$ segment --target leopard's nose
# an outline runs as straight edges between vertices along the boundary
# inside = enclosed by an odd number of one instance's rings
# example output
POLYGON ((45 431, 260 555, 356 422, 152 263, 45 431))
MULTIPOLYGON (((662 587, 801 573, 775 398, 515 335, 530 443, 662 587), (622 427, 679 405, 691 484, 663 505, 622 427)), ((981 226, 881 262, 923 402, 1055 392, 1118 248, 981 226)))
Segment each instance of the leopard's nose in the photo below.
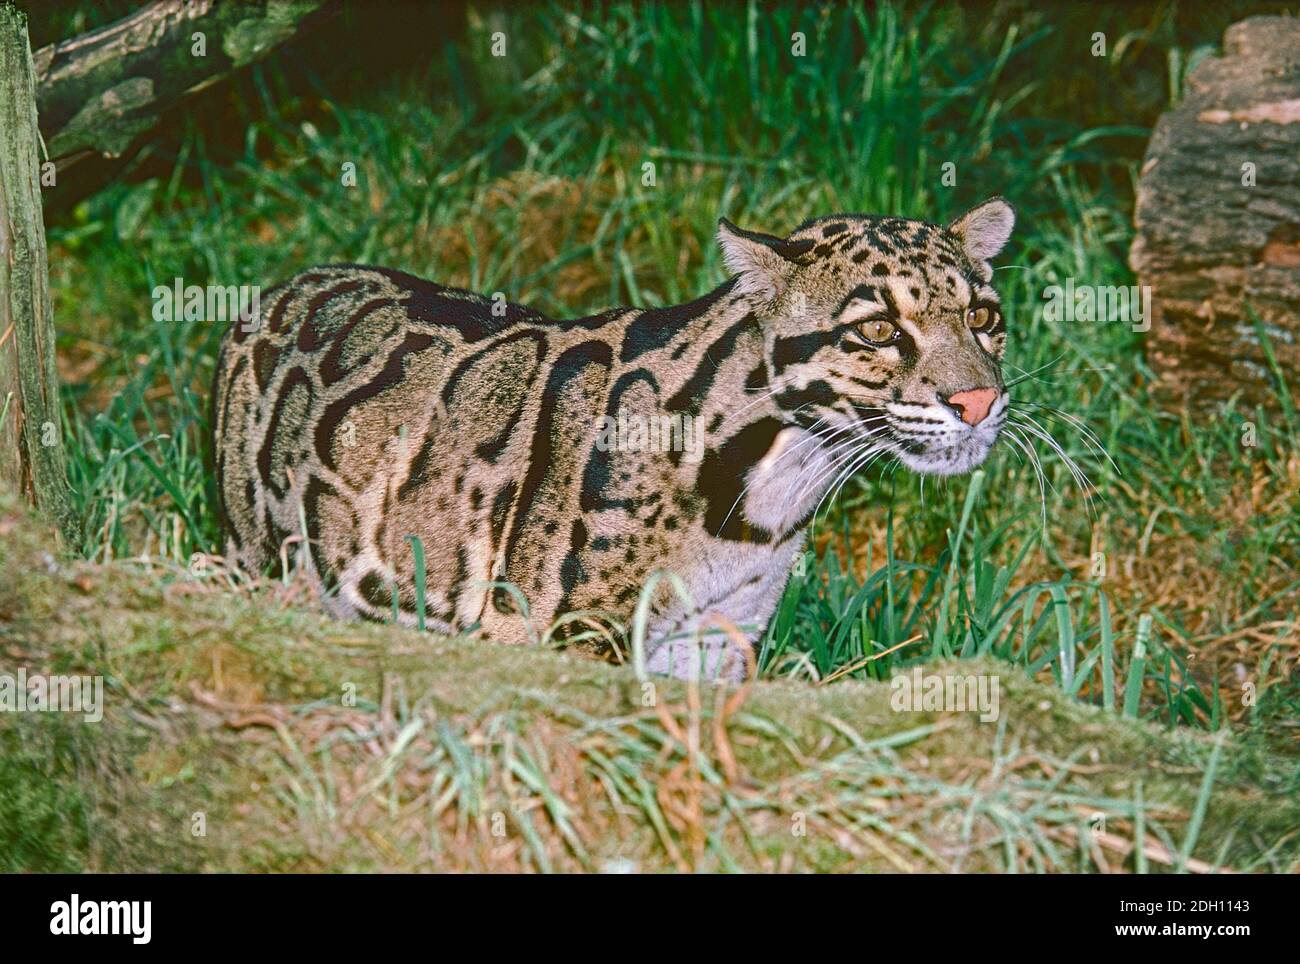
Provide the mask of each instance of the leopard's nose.
POLYGON ((998 390, 993 388, 978 388, 954 393, 946 397, 940 396, 942 402, 955 410, 962 420, 972 426, 980 424, 987 416, 999 394, 998 390))

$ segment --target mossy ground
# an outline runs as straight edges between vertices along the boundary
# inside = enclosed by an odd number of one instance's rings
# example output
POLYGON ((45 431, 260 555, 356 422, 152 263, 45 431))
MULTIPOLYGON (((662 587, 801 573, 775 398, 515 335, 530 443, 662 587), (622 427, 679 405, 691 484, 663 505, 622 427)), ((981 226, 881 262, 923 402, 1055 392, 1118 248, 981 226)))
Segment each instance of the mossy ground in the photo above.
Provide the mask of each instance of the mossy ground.
POLYGON ((104 720, 89 724, 73 713, 0 715, 0 848, 5 870, 191 871, 508 870, 1120 870, 1141 867, 1130 846, 1143 825, 1146 866, 1248 869, 1294 870, 1300 860, 1300 813, 1294 762, 1224 735, 1210 787, 1205 779, 1217 738, 1189 730, 1166 731, 1080 704, 1007 664, 976 659, 929 667, 926 672, 995 675, 1000 681, 1000 719, 982 724, 974 713, 894 712, 887 683, 844 681, 821 687, 790 681, 762 681, 743 691, 636 679, 631 670, 552 651, 430 636, 386 626, 329 621, 306 600, 275 599, 285 592, 233 590, 182 571, 74 561, 59 552, 41 523, 7 501, 0 509, 0 669, 105 676, 104 720))

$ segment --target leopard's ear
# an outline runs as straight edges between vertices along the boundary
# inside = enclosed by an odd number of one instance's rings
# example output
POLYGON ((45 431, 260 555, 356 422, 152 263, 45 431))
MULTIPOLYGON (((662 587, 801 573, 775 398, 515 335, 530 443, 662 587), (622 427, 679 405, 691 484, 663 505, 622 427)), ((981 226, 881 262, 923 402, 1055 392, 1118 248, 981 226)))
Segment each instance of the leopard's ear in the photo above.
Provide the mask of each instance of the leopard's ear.
POLYGON ((959 240, 967 257, 975 262, 988 261, 1001 251, 1009 239, 1015 223, 1015 211, 1003 197, 996 196, 983 202, 949 224, 947 230, 959 240))
POLYGON ((757 293, 769 299, 774 299, 784 290, 789 270, 799 257, 807 253, 814 245, 813 240, 790 241, 766 234, 740 229, 725 218, 720 218, 717 236, 725 264, 738 278, 736 291, 757 293))

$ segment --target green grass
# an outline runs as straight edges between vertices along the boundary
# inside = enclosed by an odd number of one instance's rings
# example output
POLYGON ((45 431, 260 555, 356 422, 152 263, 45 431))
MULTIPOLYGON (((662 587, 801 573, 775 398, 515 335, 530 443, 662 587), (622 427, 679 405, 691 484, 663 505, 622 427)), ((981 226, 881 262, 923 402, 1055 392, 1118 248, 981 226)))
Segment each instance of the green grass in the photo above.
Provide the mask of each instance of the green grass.
MULTIPOLYGON (((579 13, 544 4, 508 15, 511 58, 486 57, 488 26, 476 25, 458 56, 481 80, 470 89, 436 63, 426 73, 356 92, 336 78, 301 71, 294 86, 276 65, 256 68, 226 104, 220 128, 194 123, 172 157, 154 153, 49 227, 61 356, 74 371, 66 404, 71 479, 85 527, 78 552, 92 560, 146 557, 185 566, 193 554, 219 552, 214 494, 206 461, 207 397, 219 328, 152 321, 150 289, 181 275, 187 283, 270 284, 315 261, 375 261, 573 316, 620 303, 657 305, 689 300, 724 279, 712 236, 718 216, 779 233, 809 216, 842 209, 943 219, 992 193, 1016 204, 1020 226, 996 273, 1012 328, 1007 370, 1018 401, 1088 473, 1094 488, 1085 500, 1061 459, 1032 437, 1043 476, 1011 445, 1001 446, 979 477, 936 483, 887 469, 851 481, 824 514, 763 642, 761 664, 767 676, 884 678, 917 661, 982 657, 1015 662, 1080 699, 1163 723, 1218 727, 1242 708, 1222 703, 1233 660, 1206 646, 1263 625, 1277 641, 1235 657, 1261 692, 1247 719, 1264 730, 1294 716, 1297 688, 1278 675, 1296 641, 1299 575, 1294 416, 1238 410, 1174 413, 1153 404, 1139 336, 1123 324, 1057 323, 1044 318, 1042 289, 1072 276, 1080 284, 1129 284, 1131 185, 1148 134, 1114 89, 1135 55, 1097 62, 1076 48, 1089 19, 1082 14, 940 9, 618 3, 579 13), (1199 601, 1169 574, 1178 566, 1225 598, 1199 601), (1060 63, 1074 99, 1042 78, 1042 62, 1060 63), (790 56, 793 31, 805 32, 808 57, 790 56), (357 164, 358 187, 341 186, 343 163, 357 164), (1242 446, 1243 423, 1253 423, 1257 446, 1242 446), (943 186, 943 164, 955 165, 956 187, 943 186), (655 164, 655 186, 643 185, 644 164, 655 164)), ((1158 29, 1110 10, 1095 15, 1120 37, 1167 58, 1155 110, 1217 31, 1192 37, 1169 5, 1158 29)))

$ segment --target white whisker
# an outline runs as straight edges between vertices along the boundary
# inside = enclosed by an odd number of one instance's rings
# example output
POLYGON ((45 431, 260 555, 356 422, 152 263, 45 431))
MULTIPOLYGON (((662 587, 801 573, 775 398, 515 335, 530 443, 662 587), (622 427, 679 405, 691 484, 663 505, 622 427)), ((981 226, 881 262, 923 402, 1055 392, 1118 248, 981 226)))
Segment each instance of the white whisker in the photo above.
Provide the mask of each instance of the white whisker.
POLYGON ((1049 431, 1029 415, 1020 412, 1020 417, 1028 421, 1015 421, 1017 427, 1045 442, 1059 457, 1070 473, 1073 480, 1083 496, 1089 511, 1093 512, 1093 503, 1091 495, 1092 482, 1075 461, 1064 449, 1049 431))
POLYGON ((1042 523, 1045 528, 1047 524, 1046 505, 1046 488, 1044 484, 1045 478, 1035 452, 1031 446, 1017 434, 1015 430, 1008 425, 1005 436, 1009 443, 1022 451, 1028 456, 1030 464, 1035 474, 1040 491, 1040 502, 1042 523))

